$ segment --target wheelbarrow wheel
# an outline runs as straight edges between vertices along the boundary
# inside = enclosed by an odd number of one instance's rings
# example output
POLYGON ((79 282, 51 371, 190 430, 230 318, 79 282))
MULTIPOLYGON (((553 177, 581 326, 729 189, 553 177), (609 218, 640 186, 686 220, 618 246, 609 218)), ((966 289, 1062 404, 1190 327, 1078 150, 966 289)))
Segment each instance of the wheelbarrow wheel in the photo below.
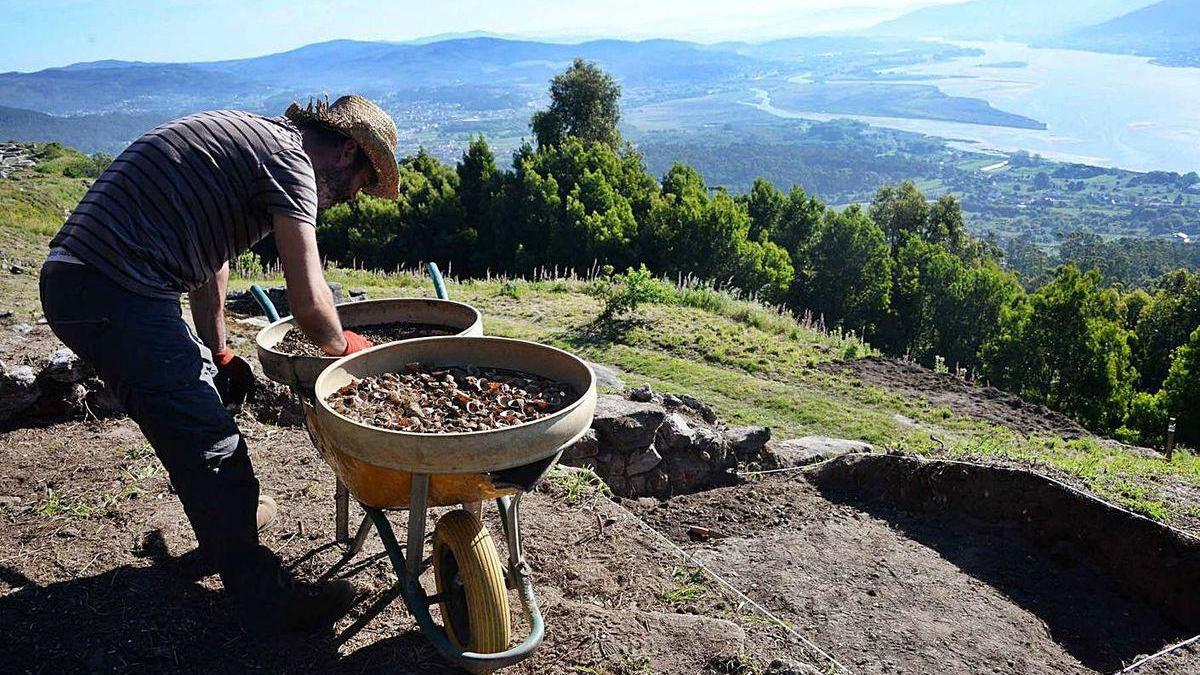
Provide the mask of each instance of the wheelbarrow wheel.
POLYGON ((474 514, 461 509, 450 512, 438 520, 433 536, 433 567, 437 592, 445 599, 440 604, 446 635, 455 645, 465 650, 480 653, 495 653, 507 649, 510 637, 510 619, 506 586, 502 563, 490 534, 474 514))

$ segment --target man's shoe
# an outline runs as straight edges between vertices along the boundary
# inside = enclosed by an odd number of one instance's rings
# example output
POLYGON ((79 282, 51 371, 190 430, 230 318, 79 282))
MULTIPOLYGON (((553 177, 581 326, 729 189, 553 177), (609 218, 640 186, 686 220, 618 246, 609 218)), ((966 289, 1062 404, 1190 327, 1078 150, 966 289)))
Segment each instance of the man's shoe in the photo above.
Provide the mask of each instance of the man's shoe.
MULTIPOLYGON (((214 560, 202 550, 197 548, 183 554, 180 559, 185 576, 190 579, 197 580, 213 574, 218 571, 214 560)), ((274 498, 262 494, 258 500, 258 504, 256 512, 256 527, 259 534, 274 524, 278 517, 278 508, 274 498)))
POLYGON ((293 580, 290 586, 281 628, 286 631, 304 632, 316 630, 332 626, 350 610, 357 596, 357 589, 349 579, 333 579, 323 582, 298 582, 293 580))
POLYGON ((264 495, 260 495, 258 499, 258 504, 256 512, 256 521, 257 531, 261 533, 272 525, 276 521, 278 514, 278 507, 275 501, 272 497, 264 495))
POLYGON ((297 580, 282 567, 278 558, 266 548, 259 546, 246 568, 233 571, 231 579, 224 579, 227 591, 237 606, 242 624, 246 629, 263 634, 309 631, 330 627, 352 607, 357 594, 355 587, 348 579, 337 579, 324 582, 310 582, 297 580))

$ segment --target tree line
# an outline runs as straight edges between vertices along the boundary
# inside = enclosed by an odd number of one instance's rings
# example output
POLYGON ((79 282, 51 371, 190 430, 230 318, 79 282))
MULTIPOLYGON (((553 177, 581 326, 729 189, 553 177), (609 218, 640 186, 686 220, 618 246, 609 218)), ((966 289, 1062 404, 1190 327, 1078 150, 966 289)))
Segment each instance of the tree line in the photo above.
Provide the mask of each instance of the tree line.
POLYGON ((1142 289, 1126 293, 1107 285, 1099 270, 1067 264, 1041 269, 1037 287, 1027 288, 1002 264, 1003 250, 967 235, 959 202, 949 195, 930 202, 911 181, 881 188, 866 208, 856 205, 837 211, 794 185, 787 193, 761 178, 743 195, 710 188, 695 169, 677 162, 659 180, 649 174, 639 153, 619 136, 619 84, 593 64, 579 60, 552 81, 549 107, 531 118, 534 140, 515 151, 510 168, 501 169, 483 136, 473 138, 455 166, 442 163, 423 150, 400 161, 400 192, 396 201, 363 196, 323 212, 317 230, 323 252, 334 261, 384 269, 433 259, 464 276, 492 273, 523 274, 543 266, 582 270, 601 264, 623 269, 643 265, 660 276, 690 275, 752 294, 767 302, 822 314, 828 323, 859 332, 888 353, 958 367, 1031 400, 1065 412, 1096 431, 1115 434, 1127 441, 1160 443, 1168 416, 1180 416, 1180 440, 1200 442, 1200 421, 1183 413, 1200 409, 1200 274, 1173 270, 1142 289))

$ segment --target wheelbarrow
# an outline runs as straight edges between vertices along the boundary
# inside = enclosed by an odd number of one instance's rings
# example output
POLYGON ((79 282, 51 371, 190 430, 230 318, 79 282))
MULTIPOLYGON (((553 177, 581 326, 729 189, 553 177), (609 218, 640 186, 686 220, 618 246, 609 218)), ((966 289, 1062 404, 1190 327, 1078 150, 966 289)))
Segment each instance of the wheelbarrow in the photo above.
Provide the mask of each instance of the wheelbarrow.
MULTIPOLYGON (((558 459, 590 426, 596 399, 595 376, 585 363, 562 350, 517 340, 478 337, 483 325, 475 308, 445 300, 397 299, 338 305, 340 318, 346 327, 403 320, 461 327, 460 336, 416 339, 387 344, 342 359, 292 356, 273 349, 294 324, 291 318, 280 319, 261 289, 251 288, 273 322, 257 335, 258 355, 266 376, 292 388, 304 405, 310 437, 337 477, 337 541, 350 544, 345 557, 357 554, 374 524, 398 578, 400 594, 426 637, 449 660, 475 673, 489 672, 525 659, 541 642, 545 627, 532 590, 529 567, 523 556, 519 518, 521 495, 535 487, 558 459), (569 383, 582 397, 563 411, 527 424, 492 431, 439 435, 388 431, 356 423, 329 409, 322 399, 351 379, 398 369, 413 360, 434 365, 468 365, 514 369, 569 383), (426 567, 424 553, 427 508, 439 506, 462 506, 439 518, 434 534, 432 563, 437 593, 428 595, 418 580, 426 567), (507 545, 508 565, 501 565, 497 549, 480 519, 483 500, 495 500, 507 545), (511 649, 507 589, 517 590, 531 630, 522 642, 511 649), (384 510, 408 508, 407 551, 402 551, 384 510), (348 535, 348 500, 351 493, 367 513, 352 542, 348 535), (428 607, 440 605, 443 627, 435 624, 428 607)), ((435 266, 429 266, 439 297, 446 295, 435 266)))
MULTIPOLYGON (((337 306, 340 322, 347 328, 383 323, 404 322, 443 325, 458 329, 457 335, 483 335, 482 318, 479 312, 469 305, 445 299, 444 285, 436 266, 431 264, 430 271, 439 299, 413 298, 386 299, 342 304, 337 306)), ((257 354, 265 376, 278 383, 288 386, 303 404, 311 436, 313 405, 312 392, 317 376, 339 357, 291 355, 275 348, 290 330, 300 330, 293 316, 280 318, 273 304, 258 286, 252 286, 251 291, 272 323, 260 331, 256 337, 257 354)), ((369 516, 362 520, 353 539, 349 536, 349 492, 339 478, 335 487, 335 542, 348 545, 346 557, 351 558, 362 548, 371 525, 369 516)))
POLYGON ((530 567, 524 559, 519 511, 522 494, 534 488, 563 453, 590 428, 596 402, 595 376, 584 362, 567 352, 532 342, 506 338, 449 336, 413 339, 380 346, 337 360, 316 379, 313 430, 325 459, 364 508, 378 532, 399 581, 399 592, 423 633, 448 660, 475 673, 487 673, 525 659, 542 641, 545 626, 533 592, 530 567), (413 361, 436 367, 505 368, 568 383, 581 397, 561 411, 531 422, 487 431, 437 434, 385 430, 351 420, 333 410, 324 399, 353 380, 401 370, 413 361), (507 564, 502 563, 490 535, 477 514, 463 507, 487 499, 495 499, 507 547, 507 564), (436 593, 430 596, 419 581, 425 568, 426 509, 439 506, 459 507, 439 517, 432 536, 432 566, 436 593), (517 591, 530 629, 524 640, 510 648, 509 590, 517 591), (408 509, 405 550, 401 549, 386 513, 389 509, 408 509), (434 622, 428 607, 439 604, 443 625, 434 622))

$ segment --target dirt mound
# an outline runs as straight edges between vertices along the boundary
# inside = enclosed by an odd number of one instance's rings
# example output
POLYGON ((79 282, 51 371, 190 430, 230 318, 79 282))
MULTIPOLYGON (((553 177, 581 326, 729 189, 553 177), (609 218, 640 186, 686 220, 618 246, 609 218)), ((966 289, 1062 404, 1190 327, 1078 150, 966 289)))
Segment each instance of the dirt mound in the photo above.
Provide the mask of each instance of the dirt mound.
POLYGON ((869 384, 913 398, 924 399, 932 406, 948 408, 956 414, 972 417, 1008 427, 1025 434, 1046 434, 1072 438, 1090 435, 1087 430, 1066 416, 1042 405, 1029 403, 1014 395, 989 386, 977 386, 946 373, 936 373, 919 365, 885 357, 868 357, 822 364, 822 369, 853 376, 869 384))
POLYGON ((856 673, 943 672, 1062 673, 1110 672, 1189 634, 1186 627, 1165 617, 1160 608, 1125 592, 1120 583, 1069 540, 1050 550, 1030 541, 1016 525, 986 521, 956 512, 913 512, 860 496, 873 493, 874 485, 866 484, 863 492, 834 494, 803 475, 791 474, 650 504, 643 500, 633 505, 640 515, 783 620, 822 645, 856 673))

